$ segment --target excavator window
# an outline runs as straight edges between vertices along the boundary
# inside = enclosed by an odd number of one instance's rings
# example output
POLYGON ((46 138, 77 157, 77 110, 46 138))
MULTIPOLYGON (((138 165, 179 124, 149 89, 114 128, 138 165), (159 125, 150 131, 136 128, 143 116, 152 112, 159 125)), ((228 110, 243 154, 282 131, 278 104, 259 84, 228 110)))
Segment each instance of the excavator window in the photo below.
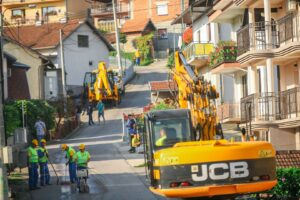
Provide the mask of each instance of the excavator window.
POLYGON ((87 72, 85 73, 84 82, 84 86, 94 87, 93 86, 94 82, 95 84, 96 78, 96 74, 91 72, 87 72))
POLYGON ((190 128, 190 123, 188 119, 186 118, 178 118, 176 119, 162 119, 154 121, 152 126, 154 135, 153 133, 152 135, 153 137, 154 149, 160 149, 173 146, 175 144, 179 142, 191 141, 192 139, 190 128))

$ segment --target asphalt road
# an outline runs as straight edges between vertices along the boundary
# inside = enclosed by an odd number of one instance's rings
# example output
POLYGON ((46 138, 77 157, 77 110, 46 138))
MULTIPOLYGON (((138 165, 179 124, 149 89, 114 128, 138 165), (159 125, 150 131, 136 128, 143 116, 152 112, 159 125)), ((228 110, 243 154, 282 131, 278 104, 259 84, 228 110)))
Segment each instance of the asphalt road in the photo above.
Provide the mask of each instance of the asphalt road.
MULTIPOLYGON (((56 199, 63 200, 76 199, 85 200, 148 200, 165 199, 152 194, 147 187, 147 181, 145 178, 145 171, 143 167, 136 166, 143 164, 143 156, 138 154, 129 154, 127 151, 129 148, 126 143, 122 141, 122 122, 121 118, 123 113, 138 113, 142 112, 142 108, 150 102, 150 93, 148 83, 150 81, 163 80, 167 79, 167 73, 168 69, 164 67, 166 61, 160 61, 148 67, 140 67, 136 69, 137 75, 126 88, 126 93, 123 97, 122 103, 116 108, 110 108, 105 111, 106 123, 98 124, 91 126, 86 125, 74 133, 70 138, 48 146, 54 167, 59 175, 60 182, 68 181, 68 174, 64 164, 65 162, 64 154, 60 151, 59 146, 62 143, 66 143, 77 149, 80 143, 84 143, 91 156, 91 161, 89 165, 89 169, 90 177, 88 181, 90 188, 90 194, 82 194, 72 192, 69 184, 61 185, 55 185, 56 180, 53 170, 51 170, 52 180, 53 185, 31 192, 31 199, 36 200, 52 200, 56 199)), ((82 120, 87 120, 85 116, 82 120)), ((94 117, 96 120, 96 111, 94 117)))

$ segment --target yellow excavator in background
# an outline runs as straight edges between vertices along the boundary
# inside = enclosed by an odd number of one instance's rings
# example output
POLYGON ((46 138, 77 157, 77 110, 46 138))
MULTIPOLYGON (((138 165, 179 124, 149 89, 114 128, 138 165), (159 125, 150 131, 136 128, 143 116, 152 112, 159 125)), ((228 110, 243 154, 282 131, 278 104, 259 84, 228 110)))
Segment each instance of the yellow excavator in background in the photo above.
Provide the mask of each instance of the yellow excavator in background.
POLYGON ((100 100, 105 102, 107 101, 111 101, 116 107, 121 101, 121 92, 118 87, 115 79, 115 75, 113 71, 111 70, 107 70, 104 62, 99 62, 98 65, 98 69, 91 72, 87 72, 85 73, 84 84, 84 91, 85 95, 89 102, 97 102, 100 100))
POLYGON ((155 111, 151 111, 145 114, 144 149, 147 175, 150 180, 150 190, 155 193, 164 196, 172 198, 185 198, 202 197, 206 199, 211 197, 224 198, 229 198, 243 194, 254 193, 271 189, 277 184, 276 173, 275 151, 272 145, 267 142, 260 141, 237 142, 222 140, 222 132, 217 120, 215 101, 219 96, 216 90, 215 86, 201 78, 195 73, 192 67, 186 61, 184 55, 180 52, 175 52, 175 69, 172 71, 174 79, 178 86, 178 109, 155 111))

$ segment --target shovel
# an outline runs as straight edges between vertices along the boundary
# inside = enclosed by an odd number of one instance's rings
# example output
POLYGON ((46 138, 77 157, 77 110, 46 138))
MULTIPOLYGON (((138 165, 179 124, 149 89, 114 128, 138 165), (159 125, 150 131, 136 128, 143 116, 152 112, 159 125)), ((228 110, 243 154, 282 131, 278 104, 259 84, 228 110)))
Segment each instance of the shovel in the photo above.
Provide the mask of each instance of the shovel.
POLYGON ((48 160, 53 169, 53 171, 54 171, 57 178, 56 184, 59 185, 59 178, 57 173, 53 165, 50 160, 49 158, 48 160))

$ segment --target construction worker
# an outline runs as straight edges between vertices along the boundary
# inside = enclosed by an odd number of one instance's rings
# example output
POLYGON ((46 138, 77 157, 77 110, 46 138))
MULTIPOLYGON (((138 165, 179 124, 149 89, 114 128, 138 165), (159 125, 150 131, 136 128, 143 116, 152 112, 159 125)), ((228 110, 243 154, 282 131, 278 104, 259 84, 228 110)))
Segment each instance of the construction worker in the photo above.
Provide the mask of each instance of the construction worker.
POLYGON ((87 165, 90 160, 90 156, 89 152, 85 150, 85 146, 84 144, 80 144, 79 147, 79 151, 77 153, 76 157, 77 165, 77 169, 86 169, 87 167, 87 165))
POLYGON ((40 171, 40 184, 41 186, 50 185, 50 175, 48 165, 48 160, 49 156, 48 151, 46 148, 46 141, 47 140, 43 139, 41 141, 41 146, 38 150, 39 159, 40 171))
POLYGON ((140 64, 140 60, 141 56, 139 51, 138 48, 135 52, 135 57, 136 65, 139 66, 140 64))
POLYGON ((38 175, 39 177, 38 170, 38 140, 34 139, 32 141, 32 145, 27 149, 28 161, 29 180, 29 190, 41 189, 37 186, 38 182, 38 175))
POLYGON ((155 143, 156 146, 160 146, 159 147, 164 145, 166 138, 167 140, 166 129, 164 128, 163 127, 160 131, 160 137, 155 143))
MULTIPOLYGON (((79 170, 83 169, 87 169, 88 162, 90 161, 90 156, 89 152, 85 150, 85 146, 84 144, 80 144, 79 147, 79 151, 77 153, 77 159, 76 157, 77 165, 77 169, 79 170)), ((80 184, 79 181, 78 179, 77 186, 79 187, 80 184)))
POLYGON ((66 152, 66 158, 68 161, 66 162, 66 166, 69 165, 69 172, 70 182, 72 183, 76 183, 76 151, 71 147, 70 147, 66 144, 62 144, 62 150, 66 152))

